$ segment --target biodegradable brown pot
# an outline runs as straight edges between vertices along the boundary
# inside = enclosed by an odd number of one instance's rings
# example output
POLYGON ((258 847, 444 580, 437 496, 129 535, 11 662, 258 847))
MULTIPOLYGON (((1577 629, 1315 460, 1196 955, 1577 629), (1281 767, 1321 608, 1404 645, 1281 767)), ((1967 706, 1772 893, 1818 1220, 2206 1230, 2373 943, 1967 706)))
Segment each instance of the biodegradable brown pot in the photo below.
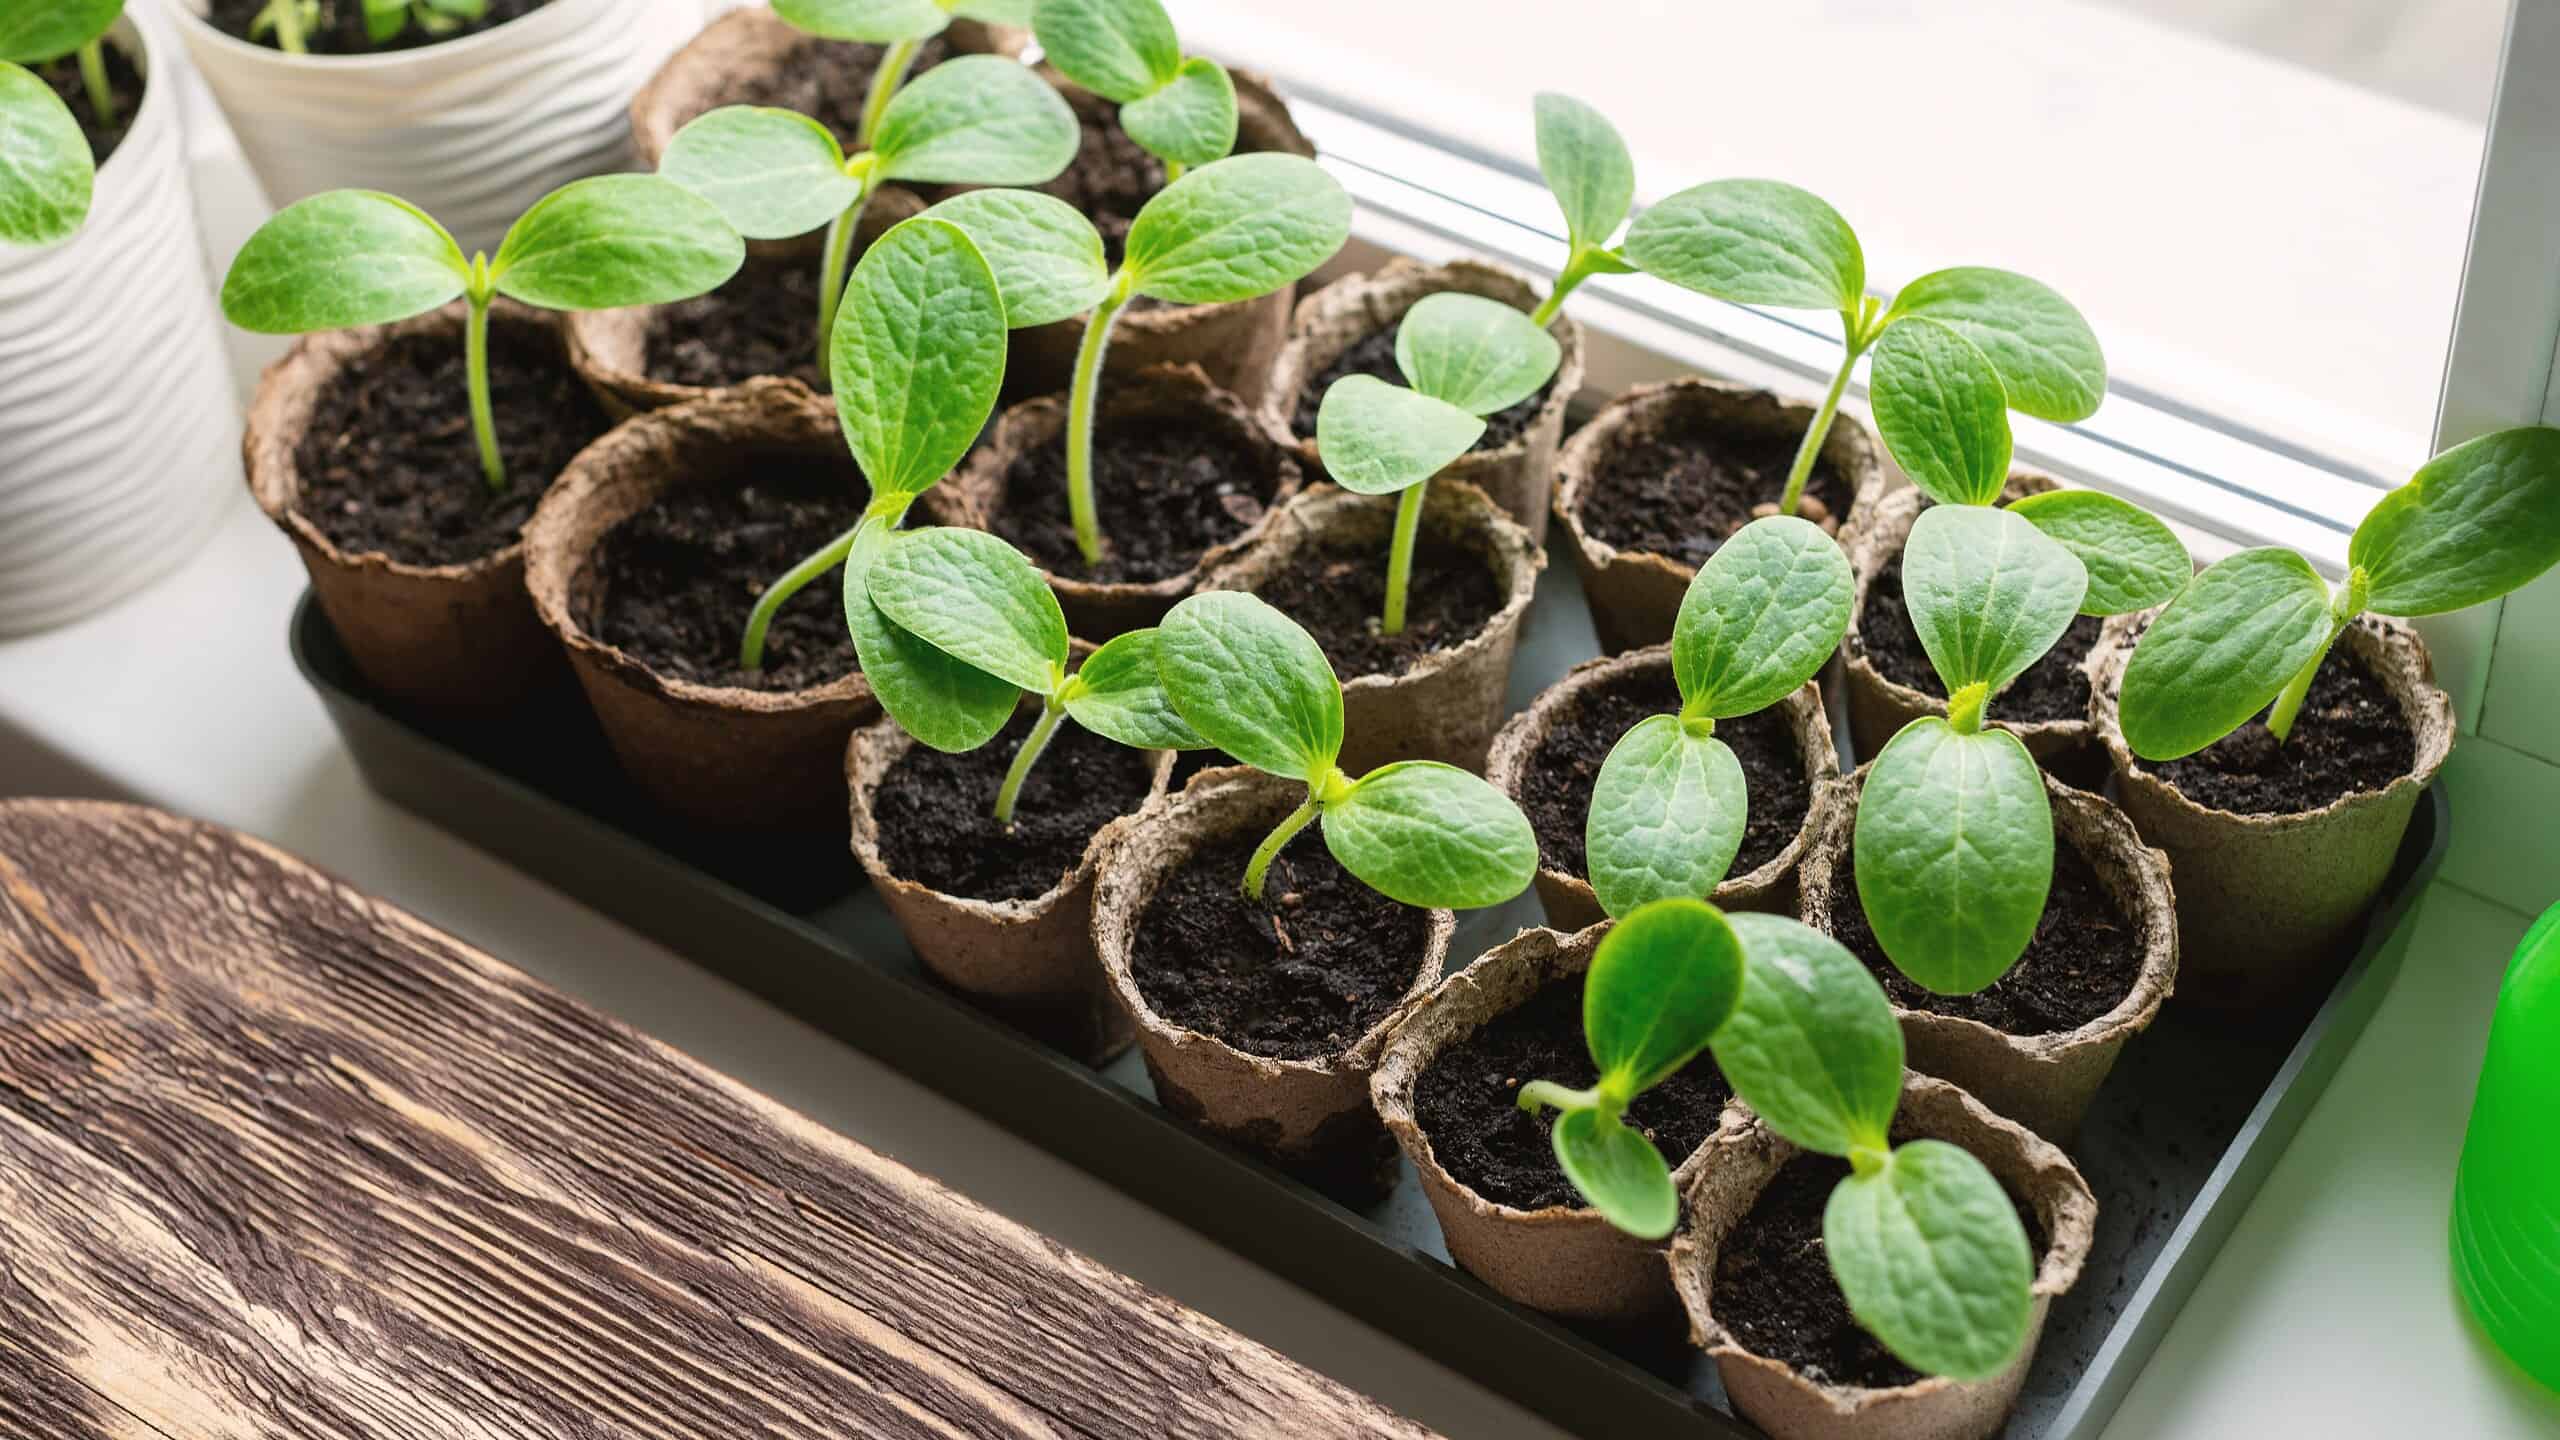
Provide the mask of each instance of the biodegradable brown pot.
POLYGON ((2117 718, 2124 668, 2149 615, 2112 619, 2099 645, 2092 717, 2111 760, 2118 801, 2147 840, 2166 852, 2174 869, 2183 955, 2182 989, 2217 1010, 2253 1008, 2333 978, 2344 959, 2340 948, 2375 900, 2390 871, 2421 792, 2434 781, 2454 743, 2455 721, 2450 698, 2434 685, 2425 643, 2406 622, 2367 615, 2342 634, 2327 663, 2338 664, 2350 653, 2363 661, 2397 700, 2415 736, 2415 765, 2380 791, 2356 791, 2314 811, 2250 816, 2207 807, 2187 798, 2129 752, 2117 718))
POLYGON ((1338 1191, 1375 1190, 1392 1173, 1393 1148, 1369 1103, 1369 1079, 1401 1015, 1439 979, 1456 922, 1450 911, 1431 911, 1429 940, 1413 958, 1413 978, 1398 1007, 1339 1052, 1317 1060, 1275 1060, 1243 1052, 1210 1035, 1171 1024, 1150 1009, 1132 974, 1132 952, 1141 919, 1163 880, 1201 848, 1240 834, 1264 837, 1303 802, 1306 787, 1233 767, 1200 775, 1177 799, 1114 836, 1099 860, 1093 906, 1093 941, 1112 992, 1135 1020, 1140 1045, 1160 1103, 1186 1123, 1271 1156, 1280 1164, 1338 1191))
MULTIPOLYGON (((1664 555, 1622 550, 1590 533, 1582 515, 1588 496, 1617 449, 1670 434, 1782 434, 1800 438, 1811 422, 1814 407, 1782 399, 1771 392, 1693 377, 1633 387, 1608 404, 1566 443, 1560 456, 1554 510, 1566 529, 1601 642, 1610 654, 1667 641, 1695 568, 1664 555)), ((1854 497, 1849 515, 1832 518, 1840 528, 1854 523, 1886 490, 1879 448, 1865 425, 1842 413, 1827 434, 1820 456, 1841 475, 1854 497)))
MULTIPOLYGON (((399 700, 450 711, 507 711, 560 677, 556 648, 526 598, 522 541, 467 562, 436 565, 407 564, 378 551, 351 554, 340 548, 300 510, 303 482, 296 457, 319 396, 338 375, 361 357, 408 336, 431 336, 462 350, 466 310, 457 302, 432 313, 389 325, 305 335, 265 371, 249 410, 242 446, 247 480, 259 506, 299 551, 322 610, 370 684, 399 700)), ((553 316, 501 299, 492 308, 492 326, 541 332, 556 343, 560 330, 553 316)))
POLYGON ((1729 1110, 1725 1127, 1706 1147, 1686 1193, 1688 1222, 1668 1253, 1673 1282, 1688 1314, 1693 1340, 1712 1357, 1734 1409, 1777 1440, 1982 1440, 1997 1433, 2020 1393, 2051 1304, 2075 1284, 2092 1242, 2098 1204, 2085 1180, 2061 1151, 1941 1080, 1907 1076, 1893 1138, 1934 1138, 1969 1151, 2036 1214, 2048 1237, 2032 1286, 2033 1304, 2027 1337, 2016 1360, 1996 1377, 1968 1384, 1934 1376, 1891 1390, 1827 1384, 1748 1350, 1715 1316, 1712 1304, 1718 1249, 1778 1171, 1799 1151, 1746 1109, 1729 1110))
MULTIPOLYGON (((1271 438, 1236 395, 1217 387, 1195 366, 1153 369, 1108 388, 1098 429, 1114 420, 1201 416, 1230 433, 1262 469, 1273 493, 1264 513, 1229 540, 1207 550, 1186 570, 1154 581, 1097 582, 1049 572, 1046 576, 1060 601, 1072 633, 1096 643, 1156 624, 1173 605, 1196 589, 1203 577, 1260 539, 1303 482, 1295 457, 1271 438)), ((972 451, 950 487, 974 524, 991 530, 1006 504, 1006 476, 1017 459, 1038 449, 1064 446, 1067 396, 1051 395, 1015 404, 1002 412, 989 439, 972 451)), ((1106 508, 1098 519, 1107 546, 1113 518, 1106 508)))
MULTIPOLYGON (((1443 1168, 1415 1114, 1417 1083, 1441 1054, 1499 1016, 1518 1008, 1551 983, 1585 973, 1606 928, 1596 926, 1569 937, 1549 929, 1526 930, 1439 983, 1397 1026, 1369 1086, 1373 1105, 1418 1175, 1454 1260, 1503 1295, 1529 1307, 1578 1321, 1631 1322, 1662 1315, 1677 1303, 1663 1263, 1664 1246, 1629 1236, 1588 1207, 1558 1205, 1529 1212, 1486 1199, 1443 1168)), ((1694 1155, 1674 1158, 1674 1182, 1684 1190, 1693 1178, 1703 1145, 1694 1155)))
MULTIPOLYGON (((1104 361, 1106 377, 1132 376, 1158 365, 1197 365, 1212 382, 1254 404, 1266 393, 1274 364, 1288 336, 1296 285, 1288 284, 1253 300, 1209 305, 1175 305, 1146 301, 1123 309, 1112 332, 1104 361)), ((1009 394, 1036 395, 1069 389, 1085 326, 1085 316, 1013 331, 1007 380, 1009 394)), ((1316 152, 1265 78, 1246 70, 1230 70, 1239 109, 1235 153, 1291 153, 1313 160, 1316 152)), ((1041 73, 1055 84, 1086 125, 1116 125, 1116 109, 1044 66, 1041 73)))
MULTIPOLYGON (((1501 267, 1464 259, 1426 268, 1399 256, 1376 274, 1348 276, 1300 300, 1286 343, 1273 367, 1260 412, 1264 422, 1282 443, 1294 446, 1311 481, 1324 478, 1314 439, 1295 435, 1294 420, 1300 392, 1355 344, 1400 322, 1411 306, 1434 293, 1459 292, 1493 299, 1531 313, 1544 297, 1525 277, 1501 267)), ((1547 534, 1554 468, 1567 408, 1583 383, 1582 327, 1561 314, 1549 328, 1563 352, 1548 398, 1521 434, 1500 447, 1467 453, 1440 474, 1477 486, 1526 528, 1533 542, 1543 546, 1547 534)))
MULTIPOLYGON (((893 720, 883 719, 854 733, 845 760, 851 803, 851 843, 854 854, 931 975, 987 1010, 1071 1055, 1099 1066, 1126 1048, 1134 1034, 1128 1013, 1110 993, 1094 954, 1092 931, 1093 883, 1098 860, 1110 839, 1164 803, 1174 753, 1156 755, 1151 788, 1140 809, 1106 823, 1089 844, 1080 863, 1049 890, 1029 900, 990 901, 946 894, 892 873, 881 854, 874 804, 880 785, 915 743, 893 720)), ((1034 709, 1042 702, 1026 694, 1023 704, 1034 709)))
MULTIPOLYGON (((1363 675, 1343 681, 1346 746, 1339 764, 1354 777, 1393 760, 1428 759, 1479 770, 1502 718, 1514 654, 1545 556, 1522 528, 1480 490, 1443 479, 1431 481, 1420 522, 1422 533, 1476 555, 1493 573, 1506 601, 1478 632, 1453 648, 1427 652, 1400 673, 1363 675)), ((1279 512, 1261 541, 1205 577, 1199 589, 1258 591, 1312 554, 1336 550, 1370 556, 1384 569, 1399 497, 1358 495, 1324 484, 1300 495, 1279 512)))
MULTIPOLYGON (((2177 983, 2180 951, 2177 912, 2168 857, 2144 845, 2132 822, 2111 802, 2046 776, 2057 840, 2083 857, 2139 936, 2142 961, 2131 991, 2107 1013, 2069 1031, 2019 1037, 1971 1019, 1896 1007, 1910 1069, 1955 1083, 2000 1114, 2057 1143, 2068 1144, 2126 1043, 2150 1025, 2177 983)), ((1835 906, 1857 903, 1834 883, 1854 840, 1855 796, 1867 772, 1862 768, 1802 863, 1801 919, 1814 929, 1832 935, 1835 906)))
MULTIPOLYGON (((1728 876, 1709 898, 1722 909, 1795 913, 1796 873, 1802 858, 1833 812, 1847 805, 1837 753, 1818 685, 1810 682, 1781 701, 1803 757, 1811 792, 1805 823, 1774 858, 1747 873, 1728 876)), ((1581 662, 1505 724, 1491 746, 1485 770, 1488 780, 1519 804, 1531 764, 1550 735, 1575 712, 1589 694, 1652 670, 1669 677, 1671 662, 1668 645, 1658 645, 1620 655, 1581 662)), ((1540 864, 1535 889, 1551 925, 1570 933, 1607 919, 1588 879, 1540 864)))

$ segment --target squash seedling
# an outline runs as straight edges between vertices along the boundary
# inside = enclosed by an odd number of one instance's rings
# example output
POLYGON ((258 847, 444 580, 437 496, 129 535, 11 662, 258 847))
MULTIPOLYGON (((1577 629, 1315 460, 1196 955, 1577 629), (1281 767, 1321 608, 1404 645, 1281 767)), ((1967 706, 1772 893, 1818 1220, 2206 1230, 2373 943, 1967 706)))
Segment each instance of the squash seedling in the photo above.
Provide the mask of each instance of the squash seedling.
POLYGON ((222 308, 233 324, 260 334, 294 334, 391 323, 435 310, 458 297, 467 299, 466 356, 468 405, 485 475, 492 491, 504 492, 508 481, 495 427, 487 364, 490 305, 499 294, 534 306, 570 312, 672 302, 705 293, 727 281, 744 263, 744 241, 711 205, 672 182, 646 175, 609 175, 573 181, 536 202, 506 233, 497 254, 465 254, 446 228, 417 206, 379 191, 339 190, 309 197, 278 213, 254 233, 235 259, 222 287, 222 308))
POLYGON ((445 35, 486 16, 488 0, 362 0, 368 38, 377 46, 397 38, 413 24, 430 38, 445 35))
POLYGON ((1075 154, 1079 127, 1063 99, 1024 66, 1001 56, 968 56, 939 64, 888 102, 869 148, 847 156, 826 126, 794 110, 741 106, 718 108, 689 123, 671 140, 658 173, 708 200, 747 239, 784 239, 826 227, 815 344, 824 364, 860 220, 880 184, 890 181, 1000 185, 1037 184, 1060 173, 1075 154))
POLYGON ((1251 594, 1221 591, 1193 595, 1175 606, 1157 631, 1155 646, 1163 689, 1181 720, 1208 743, 1243 764, 1307 787, 1305 799, 1256 849, 1241 880, 1244 897, 1260 904, 1269 867, 1292 838, 1319 820, 1326 848, 1353 877, 1399 903, 1426 908, 1473 908, 1502 903, 1528 888, 1537 864, 1537 845, 1528 820, 1507 797, 1476 775, 1439 762, 1395 761, 1354 779, 1339 768, 1345 721, 1341 686, 1317 641, 1295 622, 1251 594))
POLYGON ((2280 743, 2288 738, 2318 670, 2341 634, 2364 613, 2407 618, 2452 612, 2504 596, 2560 564, 2560 429, 2538 426, 2494 432, 2453 447, 2429 461, 2368 513, 2349 539, 2347 580, 2336 593, 2301 555, 2275 546, 2239 552, 2197 575, 2146 630, 2124 672, 2119 716, 2127 747, 2143 759, 2166 762, 2201 750, 2265 711, 2267 729, 2280 743))
POLYGON ((1118 105, 1118 123, 1131 140, 1164 163, 1168 184, 1186 171, 1224 158, 1234 147, 1240 122, 1233 80, 1223 67, 1206 58, 1184 55, 1170 17, 1158 0, 1038 0, 1032 19, 1033 32, 1048 62, 1075 84, 1118 105))
POLYGON ((1835 540, 1800 517, 1770 516, 1752 521, 1712 555, 1690 583, 1676 619, 1671 644, 1674 677, 1683 702, 1679 713, 1647 716, 1614 744, 1596 778, 1586 824, 1589 879, 1604 911, 1621 917, 1656 899, 1707 897, 1724 880, 1745 834, 1749 797, 1739 759, 1715 733, 1716 721, 1748 715, 1784 699, 1814 677, 1836 649, 1850 618, 1855 575, 1835 540))
POLYGON ((1410 389, 1367 375, 1346 375, 1327 389, 1318 409, 1318 448, 1329 476, 1341 487, 1365 495, 1401 494, 1392 530, 1381 632, 1392 637, 1403 632, 1416 537, 1431 478, 1474 447, 1490 416, 1536 393, 1560 364, 1561 348, 1545 329, 1505 303, 1472 294, 1444 293, 1427 296, 1407 310, 1398 330, 1395 359, 1410 389))
POLYGON ((1995 1176, 1965 1149, 1929 1138, 1893 1145, 1890 1132, 1905 1081, 1903 1035, 1880 985, 1845 947, 1794 920, 1768 914, 1723 914, 1701 900, 1669 899, 1650 903, 1618 921, 1594 953, 1584 991, 1585 1040, 1601 1079, 1588 1091, 1532 1080, 1518 1092, 1523 1109, 1557 1108, 1551 1142, 1565 1175, 1607 1220, 1641 1239, 1664 1239, 1678 1223, 1678 1200, 1665 1157, 1620 1118, 1633 1099, 1707 1049, 1737 1094, 1779 1135, 1805 1150, 1847 1159, 1852 1167, 1826 1205, 1822 1232, 1827 1260, 1857 1322, 1906 1364, 1960 1381, 1999 1374, 2023 1347, 2032 1312, 2034 1257, 2024 1228, 1995 1176))
POLYGON ((0 63, 34 67, 75 54, 85 94, 99 123, 111 127, 119 123, 119 110, 105 66, 104 36, 122 14, 125 0, 47 0, 43 3, 18 3, 0 13, 0 63))
POLYGON ((1567 222, 1569 255, 1550 292, 1530 317, 1541 330, 1553 322, 1571 293, 1591 275, 1633 273, 1636 267, 1609 243, 1625 222, 1632 205, 1635 181, 1632 158, 1621 135, 1601 113, 1576 99, 1551 92, 1534 97, 1535 142, 1541 174, 1567 222))
POLYGON ((27 247, 55 244, 72 236, 86 219, 93 199, 95 170, 93 154, 76 119, 49 84, 29 70, 12 63, 0 62, 0 245, 27 247))
POLYGON ((1031 0, 774 0, 773 12, 791 26, 816 37, 885 47, 868 87, 855 138, 857 146, 870 144, 887 108, 902 87, 923 44, 944 32, 956 17, 999 26, 1023 27, 1030 24, 1031 0))

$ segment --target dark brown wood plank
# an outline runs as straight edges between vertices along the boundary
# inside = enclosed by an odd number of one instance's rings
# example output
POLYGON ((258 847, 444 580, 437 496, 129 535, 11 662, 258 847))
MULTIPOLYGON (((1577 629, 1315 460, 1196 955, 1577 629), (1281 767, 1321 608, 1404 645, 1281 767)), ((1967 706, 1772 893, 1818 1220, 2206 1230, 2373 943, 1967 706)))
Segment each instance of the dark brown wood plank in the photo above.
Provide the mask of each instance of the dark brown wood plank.
POLYGON ((741 1440, 753 1436, 1037 1437, 1423 1436, 1426 1432, 1238 1335, 757 1096, 290 857, 232 832, 133 807, 27 800, 0 804, 0 1433, 121 1440, 588 1440, 741 1440))

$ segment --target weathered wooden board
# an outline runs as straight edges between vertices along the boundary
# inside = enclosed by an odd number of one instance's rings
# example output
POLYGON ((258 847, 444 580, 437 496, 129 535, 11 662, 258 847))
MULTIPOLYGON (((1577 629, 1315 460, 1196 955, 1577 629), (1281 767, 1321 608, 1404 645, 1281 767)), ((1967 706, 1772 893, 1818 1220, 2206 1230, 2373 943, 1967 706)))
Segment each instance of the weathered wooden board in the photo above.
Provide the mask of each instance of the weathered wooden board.
POLYGON ((771 1103, 281 853, 231 832, 133 807, 27 800, 0 804, 0 1435, 62 1440, 745 1440, 750 1437, 1423 1436, 1426 1432, 1248 1340, 771 1103))

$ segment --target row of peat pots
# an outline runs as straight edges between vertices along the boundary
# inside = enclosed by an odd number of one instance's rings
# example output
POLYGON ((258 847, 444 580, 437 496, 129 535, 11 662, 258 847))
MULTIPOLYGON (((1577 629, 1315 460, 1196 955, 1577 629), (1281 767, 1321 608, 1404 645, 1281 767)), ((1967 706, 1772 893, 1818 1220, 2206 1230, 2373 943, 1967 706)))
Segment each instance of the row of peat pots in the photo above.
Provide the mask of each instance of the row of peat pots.
MULTIPOLYGON (((1540 297, 1525 279, 1477 264, 1390 267, 1237 304, 1133 306, 1110 349, 1092 476, 1115 546, 1094 568, 1077 551, 1060 459, 1073 322, 1012 335, 1010 404, 921 513, 1009 540, 1044 570, 1083 654, 1199 593, 1249 589, 1309 629, 1343 680, 1345 771, 1422 758, 1483 772, 1528 815, 1550 929, 1530 930, 1450 974, 1453 914, 1402 906, 1353 879, 1310 832, 1276 852, 1273 905, 1248 904, 1234 879, 1303 793, 1274 779, 1060 729, 1001 826, 990 803, 1044 710, 1030 700, 992 745, 953 755, 886 722, 848 639, 842 586, 810 584, 773 615, 762 668, 741 668, 737 637, 767 585, 860 520, 867 486, 803 357, 815 296, 811 256, 784 246, 701 300, 561 319, 499 305, 489 354, 512 487, 491 504, 460 407, 463 312, 306 338, 265 377, 246 448, 254 493, 300 550, 323 610, 370 683, 410 707, 496 721, 577 690, 646 801, 705 831, 793 833, 850 850, 940 982, 1096 1064, 1137 1043, 1165 1108, 1350 1198, 1375 1191, 1401 1152, 1423 1179, 1455 1260, 1519 1302, 1579 1321, 1688 1323, 1740 1409, 1776 1435, 1987 1435, 2010 1410, 2034 1346, 1985 1380, 1919 1378, 1857 1330, 1815 1244, 1837 1162, 1798 1152, 1737 1101, 1705 1057, 1645 1096, 1633 1116, 1676 1165, 1686 1216, 1669 1246, 1633 1240, 1576 1203, 1537 1120, 1513 1103, 1522 1076, 1594 1079, 1581 1034, 1583 974, 1608 927, 1586 873, 1584 823, 1601 760, 1635 721, 1683 709, 1667 637, 1699 563, 1776 495, 1810 407, 1697 379, 1618 395, 1567 440, 1583 362, 1575 321, 1553 321, 1561 361, 1544 388, 1493 416, 1478 447, 1430 485, 1415 547, 1410 622, 1392 638, 1376 627, 1396 502, 1327 485, 1312 442, 1317 397, 1344 374, 1394 375, 1397 328, 1412 305, 1454 288, 1530 311, 1540 297), (1552 533, 1568 550, 1607 648, 1508 717, 1505 692, 1552 533)), ((2023 962, 1991 989, 1951 999, 1903 981, 1868 928, 1852 866, 1862 772, 1843 768, 1828 713, 1845 713, 1855 754, 1946 704, 1900 600, 1899 555, 1922 501, 1888 482, 1875 439, 1845 418, 1825 443, 1804 510, 1838 535, 1856 573, 1856 613, 1825 677, 1714 730, 1738 756, 1751 822, 1717 903, 1793 915, 1838 939, 1888 986, 1913 1068, 1894 1129, 1970 1151, 2008 1191, 2034 1247, 2035 1318, 2077 1275, 2100 1217, 2067 1149, 2118 1055, 2169 1003, 2238 1011, 2325 983, 2451 740, 2448 713, 2415 635, 2395 622, 2360 621, 2311 693, 2285 765, 2247 730, 2172 766, 2135 761, 2113 726, 2113 696, 2142 618, 2082 622, 2005 693, 2001 714, 2045 767, 2056 840, 2047 909, 2023 962)), ((818 45, 755 9, 719 21, 674 58, 632 109, 644 156, 694 116, 735 101, 798 106, 845 130, 878 51, 818 45)), ((1113 235, 1163 179, 1092 97, 1073 91, 1083 149, 1052 189, 1113 235)), ((1309 153, 1278 98, 1239 78, 1243 148, 1309 153)), ((961 24, 919 61, 1010 43, 961 24)), ((883 198, 890 219, 936 197, 883 198)))

